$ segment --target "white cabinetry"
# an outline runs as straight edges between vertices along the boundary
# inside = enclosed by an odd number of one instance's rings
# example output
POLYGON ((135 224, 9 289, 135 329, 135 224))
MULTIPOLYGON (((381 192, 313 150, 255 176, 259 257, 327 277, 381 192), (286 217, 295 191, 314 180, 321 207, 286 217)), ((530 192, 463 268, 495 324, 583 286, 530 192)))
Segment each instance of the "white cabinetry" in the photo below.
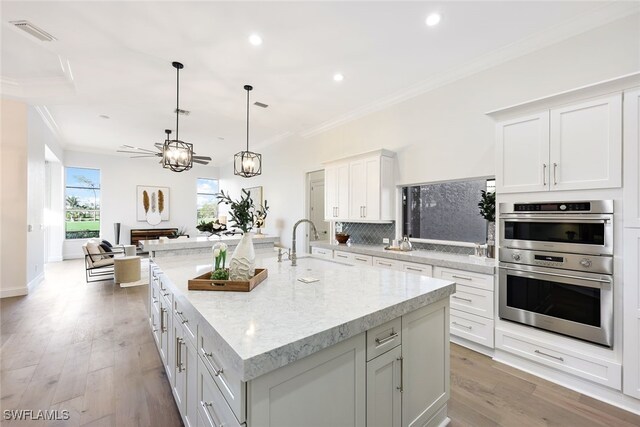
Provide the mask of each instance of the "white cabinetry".
POLYGON ((249 396, 251 403, 248 424, 253 427, 280 427, 308 425, 313 426, 345 426, 364 427, 366 414, 365 403, 365 335, 361 334, 251 381, 249 396))
POLYGON ((402 361, 401 346, 398 346, 367 363, 367 427, 401 427, 402 418, 401 417, 401 363, 402 361))
POLYGON ((325 170, 325 220, 330 221, 335 221, 348 219, 349 213, 349 163, 338 163, 327 166, 325 170))
POLYGON ((497 123, 497 167, 496 184, 498 193, 591 189, 620 187, 622 182, 621 168, 622 160, 622 94, 615 94, 540 112, 536 114, 497 123))
MULTIPOLYGON (((434 274, 435 277, 456 282, 456 293, 450 297, 451 307, 450 330, 452 335, 463 339, 455 342, 469 347, 471 343, 479 344, 490 349, 494 349, 494 329, 495 307, 494 276, 455 270, 447 268, 436 267, 434 274)), ((480 348, 472 347, 476 350, 483 350, 480 348)))
POLYGON ((640 166, 640 90, 625 92, 624 109, 625 141, 624 148, 625 170, 624 197, 623 264, 624 269, 623 278, 623 295, 624 299, 623 314, 624 323, 623 336, 623 392, 628 395, 640 399, 640 175, 638 170, 640 166))
POLYGON ((395 218, 395 192, 393 170, 393 154, 385 150, 381 150, 373 153, 369 153, 328 164, 325 169, 325 219, 329 221, 344 221, 361 222, 390 221, 395 218))

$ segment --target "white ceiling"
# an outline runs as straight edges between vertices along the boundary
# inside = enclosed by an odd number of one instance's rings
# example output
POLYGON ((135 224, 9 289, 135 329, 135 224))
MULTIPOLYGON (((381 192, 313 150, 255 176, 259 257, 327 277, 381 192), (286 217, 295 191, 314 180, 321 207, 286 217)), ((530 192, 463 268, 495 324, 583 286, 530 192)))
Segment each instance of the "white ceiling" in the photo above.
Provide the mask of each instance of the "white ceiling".
POLYGON ((180 118, 181 139, 194 143, 197 154, 212 155, 215 164, 224 164, 245 145, 245 84, 253 84, 252 100, 269 104, 269 109, 251 108, 251 147, 263 146, 285 135, 304 132, 385 99, 518 42, 582 20, 592 26, 598 25, 598 14, 606 15, 611 2, 196 2, 60 2, 2 1, 1 52, 2 93, 47 107, 57 125, 66 148, 113 153, 122 143, 151 149, 153 143, 162 141, 164 128, 175 128, 175 72, 170 63, 175 59, 186 64, 181 74, 181 108, 191 110, 191 116, 180 118), (57 41, 43 43, 16 29, 9 21, 26 19, 55 36, 57 41), (426 15, 437 10, 443 17, 437 28, 424 25, 426 15), (254 32, 260 34, 265 42, 259 48, 248 44, 248 36, 254 32), (331 77, 338 71, 345 75, 344 81, 336 84, 331 77))

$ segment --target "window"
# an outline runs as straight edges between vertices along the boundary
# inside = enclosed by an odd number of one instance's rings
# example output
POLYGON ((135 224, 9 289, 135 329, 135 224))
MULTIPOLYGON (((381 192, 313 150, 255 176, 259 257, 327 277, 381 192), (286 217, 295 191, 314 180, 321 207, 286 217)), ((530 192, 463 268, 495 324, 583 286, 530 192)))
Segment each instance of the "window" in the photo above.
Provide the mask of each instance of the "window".
POLYGON ((403 235, 407 235, 415 239, 421 239, 475 243, 485 243, 487 236, 487 222, 480 216, 478 206, 481 196, 481 190, 495 191, 495 180, 479 179, 448 182, 406 187, 402 187, 403 219, 403 235))
POLYGON ((65 170, 65 227, 66 239, 75 239, 99 237, 100 233, 100 171, 96 169, 77 168, 67 167, 65 170))
POLYGON ((203 221, 207 222, 212 221, 218 217, 218 202, 215 196, 219 191, 219 181, 215 179, 197 178, 197 223, 203 221))

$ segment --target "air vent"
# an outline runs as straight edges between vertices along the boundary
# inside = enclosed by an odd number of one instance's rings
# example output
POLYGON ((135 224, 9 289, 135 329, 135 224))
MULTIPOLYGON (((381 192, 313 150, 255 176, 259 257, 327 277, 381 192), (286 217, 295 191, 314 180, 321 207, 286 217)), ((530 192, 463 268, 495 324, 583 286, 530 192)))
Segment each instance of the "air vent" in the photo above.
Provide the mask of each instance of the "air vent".
POLYGON ((31 23, 25 20, 21 20, 17 21, 10 21, 10 23, 14 25, 18 28, 26 32, 41 41, 53 41, 57 39, 52 35, 41 29, 37 27, 31 23))
POLYGON ((267 108, 268 106, 268 104, 266 104, 259 102, 254 102, 254 105, 262 108, 267 108))
POLYGON ((189 116, 191 112, 189 110, 179 109, 175 109, 174 112, 175 113, 182 115, 189 116))

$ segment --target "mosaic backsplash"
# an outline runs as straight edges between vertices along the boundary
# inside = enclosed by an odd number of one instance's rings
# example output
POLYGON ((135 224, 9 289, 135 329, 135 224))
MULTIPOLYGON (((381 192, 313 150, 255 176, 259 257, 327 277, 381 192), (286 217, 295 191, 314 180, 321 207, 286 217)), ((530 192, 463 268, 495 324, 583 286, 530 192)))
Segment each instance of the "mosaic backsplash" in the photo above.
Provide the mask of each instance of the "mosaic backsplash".
MULTIPOLYGON (((342 231, 346 233, 350 234, 350 243, 354 244, 375 245, 383 245, 382 238, 388 238, 391 242, 395 237, 395 222, 383 224, 361 223, 356 223, 342 222, 342 231)), ((417 249, 429 250, 441 252, 465 255, 470 255, 474 253, 474 248, 470 247, 445 245, 426 243, 412 243, 413 247, 417 249)))

